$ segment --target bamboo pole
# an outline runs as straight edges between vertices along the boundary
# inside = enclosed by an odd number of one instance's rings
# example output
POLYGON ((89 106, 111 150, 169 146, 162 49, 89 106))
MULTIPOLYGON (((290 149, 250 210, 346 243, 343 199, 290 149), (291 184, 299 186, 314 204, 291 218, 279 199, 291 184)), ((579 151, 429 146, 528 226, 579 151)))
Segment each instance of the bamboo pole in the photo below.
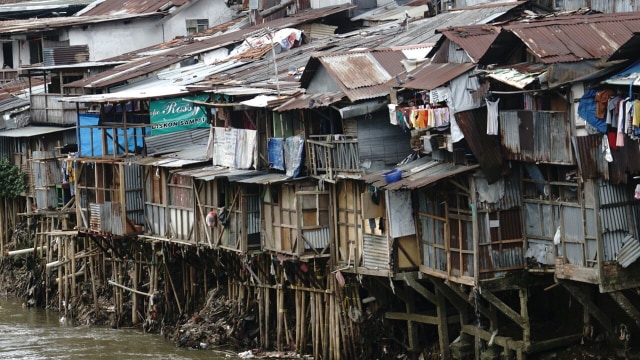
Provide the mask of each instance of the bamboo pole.
MULTIPOLYGON (((133 268, 133 276, 132 281, 133 287, 136 291, 132 291, 132 308, 131 312, 132 320, 132 325, 136 326, 139 322, 138 311, 137 312, 138 306, 138 291, 137 293, 138 285, 138 271, 139 263, 134 261, 133 268)), ((141 255, 138 253, 133 254, 135 260, 141 255)))
POLYGON ((276 347, 278 351, 282 351, 282 340, 283 322, 284 304, 282 291, 283 275, 282 271, 279 270, 279 277, 278 286, 276 290, 277 312, 277 330, 276 332, 277 336, 277 340, 276 347))
MULTIPOLYGON (((71 260, 71 272, 74 273, 76 268, 76 260, 75 256, 76 248, 76 240, 75 236, 72 236, 70 240, 71 260)), ((77 287, 76 276, 72 276, 71 279, 71 295, 74 299, 77 295, 77 287)))
POLYGON ((265 335, 266 333, 265 340, 265 348, 269 348, 270 346, 270 334, 271 328, 270 324, 271 318, 270 314, 271 312, 270 304, 271 290, 267 288, 265 292, 265 335))
POLYGON ((34 253, 37 251, 47 251, 47 246, 35 246, 37 247, 23 249, 10 251, 6 252, 5 256, 13 256, 26 254, 30 253, 34 253))
MULTIPOLYGON (((96 285, 96 278, 95 274, 96 266, 94 259, 94 255, 89 257, 90 271, 90 277, 91 281, 92 293, 96 315, 98 316, 100 308, 96 285)), ((91 254, 93 251, 93 246, 92 242, 89 242, 89 253, 91 254)))
POLYGON ((313 355, 314 359, 319 359, 319 341, 318 330, 319 322, 317 318, 317 302, 316 297, 320 297, 323 296, 318 294, 310 293, 311 309, 311 327, 313 350, 313 355))

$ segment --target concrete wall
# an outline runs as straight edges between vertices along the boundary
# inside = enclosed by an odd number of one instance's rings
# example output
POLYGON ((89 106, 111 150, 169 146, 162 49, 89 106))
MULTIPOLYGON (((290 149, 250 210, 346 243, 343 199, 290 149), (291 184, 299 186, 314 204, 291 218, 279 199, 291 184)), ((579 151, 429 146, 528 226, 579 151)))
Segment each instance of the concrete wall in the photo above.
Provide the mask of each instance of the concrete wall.
POLYGON ((139 19, 128 21, 118 21, 106 23, 92 24, 84 28, 80 27, 70 29, 68 34, 70 45, 88 45, 90 50, 90 61, 97 61, 171 40, 179 36, 187 36, 186 19, 208 19, 210 27, 230 20, 234 12, 225 6, 223 2, 211 0, 202 0, 184 8, 179 9, 169 16, 162 19, 155 18, 139 19))
POLYGON ((92 24, 84 28, 81 27, 69 29, 69 40, 71 46, 78 45, 88 45, 90 53, 90 61, 97 61, 156 44, 161 43, 163 38, 162 33, 162 28, 158 26, 158 19, 140 19, 126 23, 122 21, 96 24, 92 24))
POLYGON ((201 19, 208 18, 210 27, 229 21, 236 12, 232 9, 228 8, 222 1, 214 0, 201 0, 181 8, 180 8, 169 17, 162 19, 165 37, 164 41, 168 41, 178 36, 187 36, 186 23, 186 19, 201 19))

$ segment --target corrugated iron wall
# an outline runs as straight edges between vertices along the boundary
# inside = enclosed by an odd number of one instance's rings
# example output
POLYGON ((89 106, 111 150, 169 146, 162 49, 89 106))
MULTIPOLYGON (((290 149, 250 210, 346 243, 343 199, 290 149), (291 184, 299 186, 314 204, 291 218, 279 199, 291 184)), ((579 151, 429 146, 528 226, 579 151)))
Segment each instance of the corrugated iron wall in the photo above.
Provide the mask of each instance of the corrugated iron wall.
POLYGON ((43 48, 44 64, 46 66, 67 65, 72 64, 76 64, 89 61, 89 49, 87 45, 79 45, 75 46, 55 47, 43 48))
POLYGON ((368 269, 383 270, 390 270, 390 261, 388 239, 384 236, 377 236, 370 234, 364 234, 363 243, 363 266, 368 269))
POLYGON ((138 158, 129 158, 125 160, 126 165, 123 165, 125 177, 125 186, 126 214, 127 218, 133 221, 136 225, 140 225, 144 224, 144 211, 143 188, 144 186, 142 172, 142 166, 132 163, 138 158))
POLYGON ((637 219, 638 211, 638 205, 630 199, 633 199, 630 189, 625 185, 614 185, 604 181, 599 181, 598 186, 598 190, 600 198, 600 213, 603 231, 602 238, 604 250, 604 261, 614 261, 623 244, 623 240, 629 234, 638 240, 638 223, 637 219))
POLYGON ((60 165, 55 151, 32 151, 32 167, 34 183, 36 194, 36 205, 38 209, 53 209, 57 207, 58 203, 58 199, 56 185, 62 183, 62 175, 60 165))
POLYGON ((571 133, 570 124, 567 120, 565 112, 510 110, 500 112, 500 131, 503 147, 508 159, 514 160, 560 164, 573 164, 573 160, 570 137, 571 133))

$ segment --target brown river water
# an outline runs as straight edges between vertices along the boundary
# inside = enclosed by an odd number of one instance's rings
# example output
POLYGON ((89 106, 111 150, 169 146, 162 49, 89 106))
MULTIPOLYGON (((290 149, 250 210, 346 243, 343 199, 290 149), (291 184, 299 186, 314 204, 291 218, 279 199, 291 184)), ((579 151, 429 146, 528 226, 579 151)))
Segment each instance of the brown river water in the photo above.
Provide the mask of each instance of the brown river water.
POLYGON ((232 359, 238 357, 211 350, 193 350, 179 349, 159 335, 147 334, 135 329, 112 329, 108 327, 82 326, 73 326, 61 324, 59 313, 38 309, 27 309, 22 307, 20 299, 1 297, 0 302, 0 359, 116 359, 120 360, 133 359, 167 359, 171 360, 202 359, 232 359))

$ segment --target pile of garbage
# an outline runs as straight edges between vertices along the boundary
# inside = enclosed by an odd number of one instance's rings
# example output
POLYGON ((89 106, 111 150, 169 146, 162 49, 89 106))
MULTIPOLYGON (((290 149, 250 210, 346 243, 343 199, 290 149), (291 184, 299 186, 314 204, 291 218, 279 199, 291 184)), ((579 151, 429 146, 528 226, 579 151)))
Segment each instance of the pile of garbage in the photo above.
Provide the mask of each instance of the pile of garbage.
POLYGON ((176 346, 185 348, 198 349, 216 348, 220 347, 250 349, 258 346, 259 328, 256 319, 256 306, 246 313, 239 313, 239 307, 237 301, 228 298, 222 290, 214 289, 207 294, 207 300, 203 308, 198 312, 194 314, 183 324, 174 329, 171 339, 176 346))

